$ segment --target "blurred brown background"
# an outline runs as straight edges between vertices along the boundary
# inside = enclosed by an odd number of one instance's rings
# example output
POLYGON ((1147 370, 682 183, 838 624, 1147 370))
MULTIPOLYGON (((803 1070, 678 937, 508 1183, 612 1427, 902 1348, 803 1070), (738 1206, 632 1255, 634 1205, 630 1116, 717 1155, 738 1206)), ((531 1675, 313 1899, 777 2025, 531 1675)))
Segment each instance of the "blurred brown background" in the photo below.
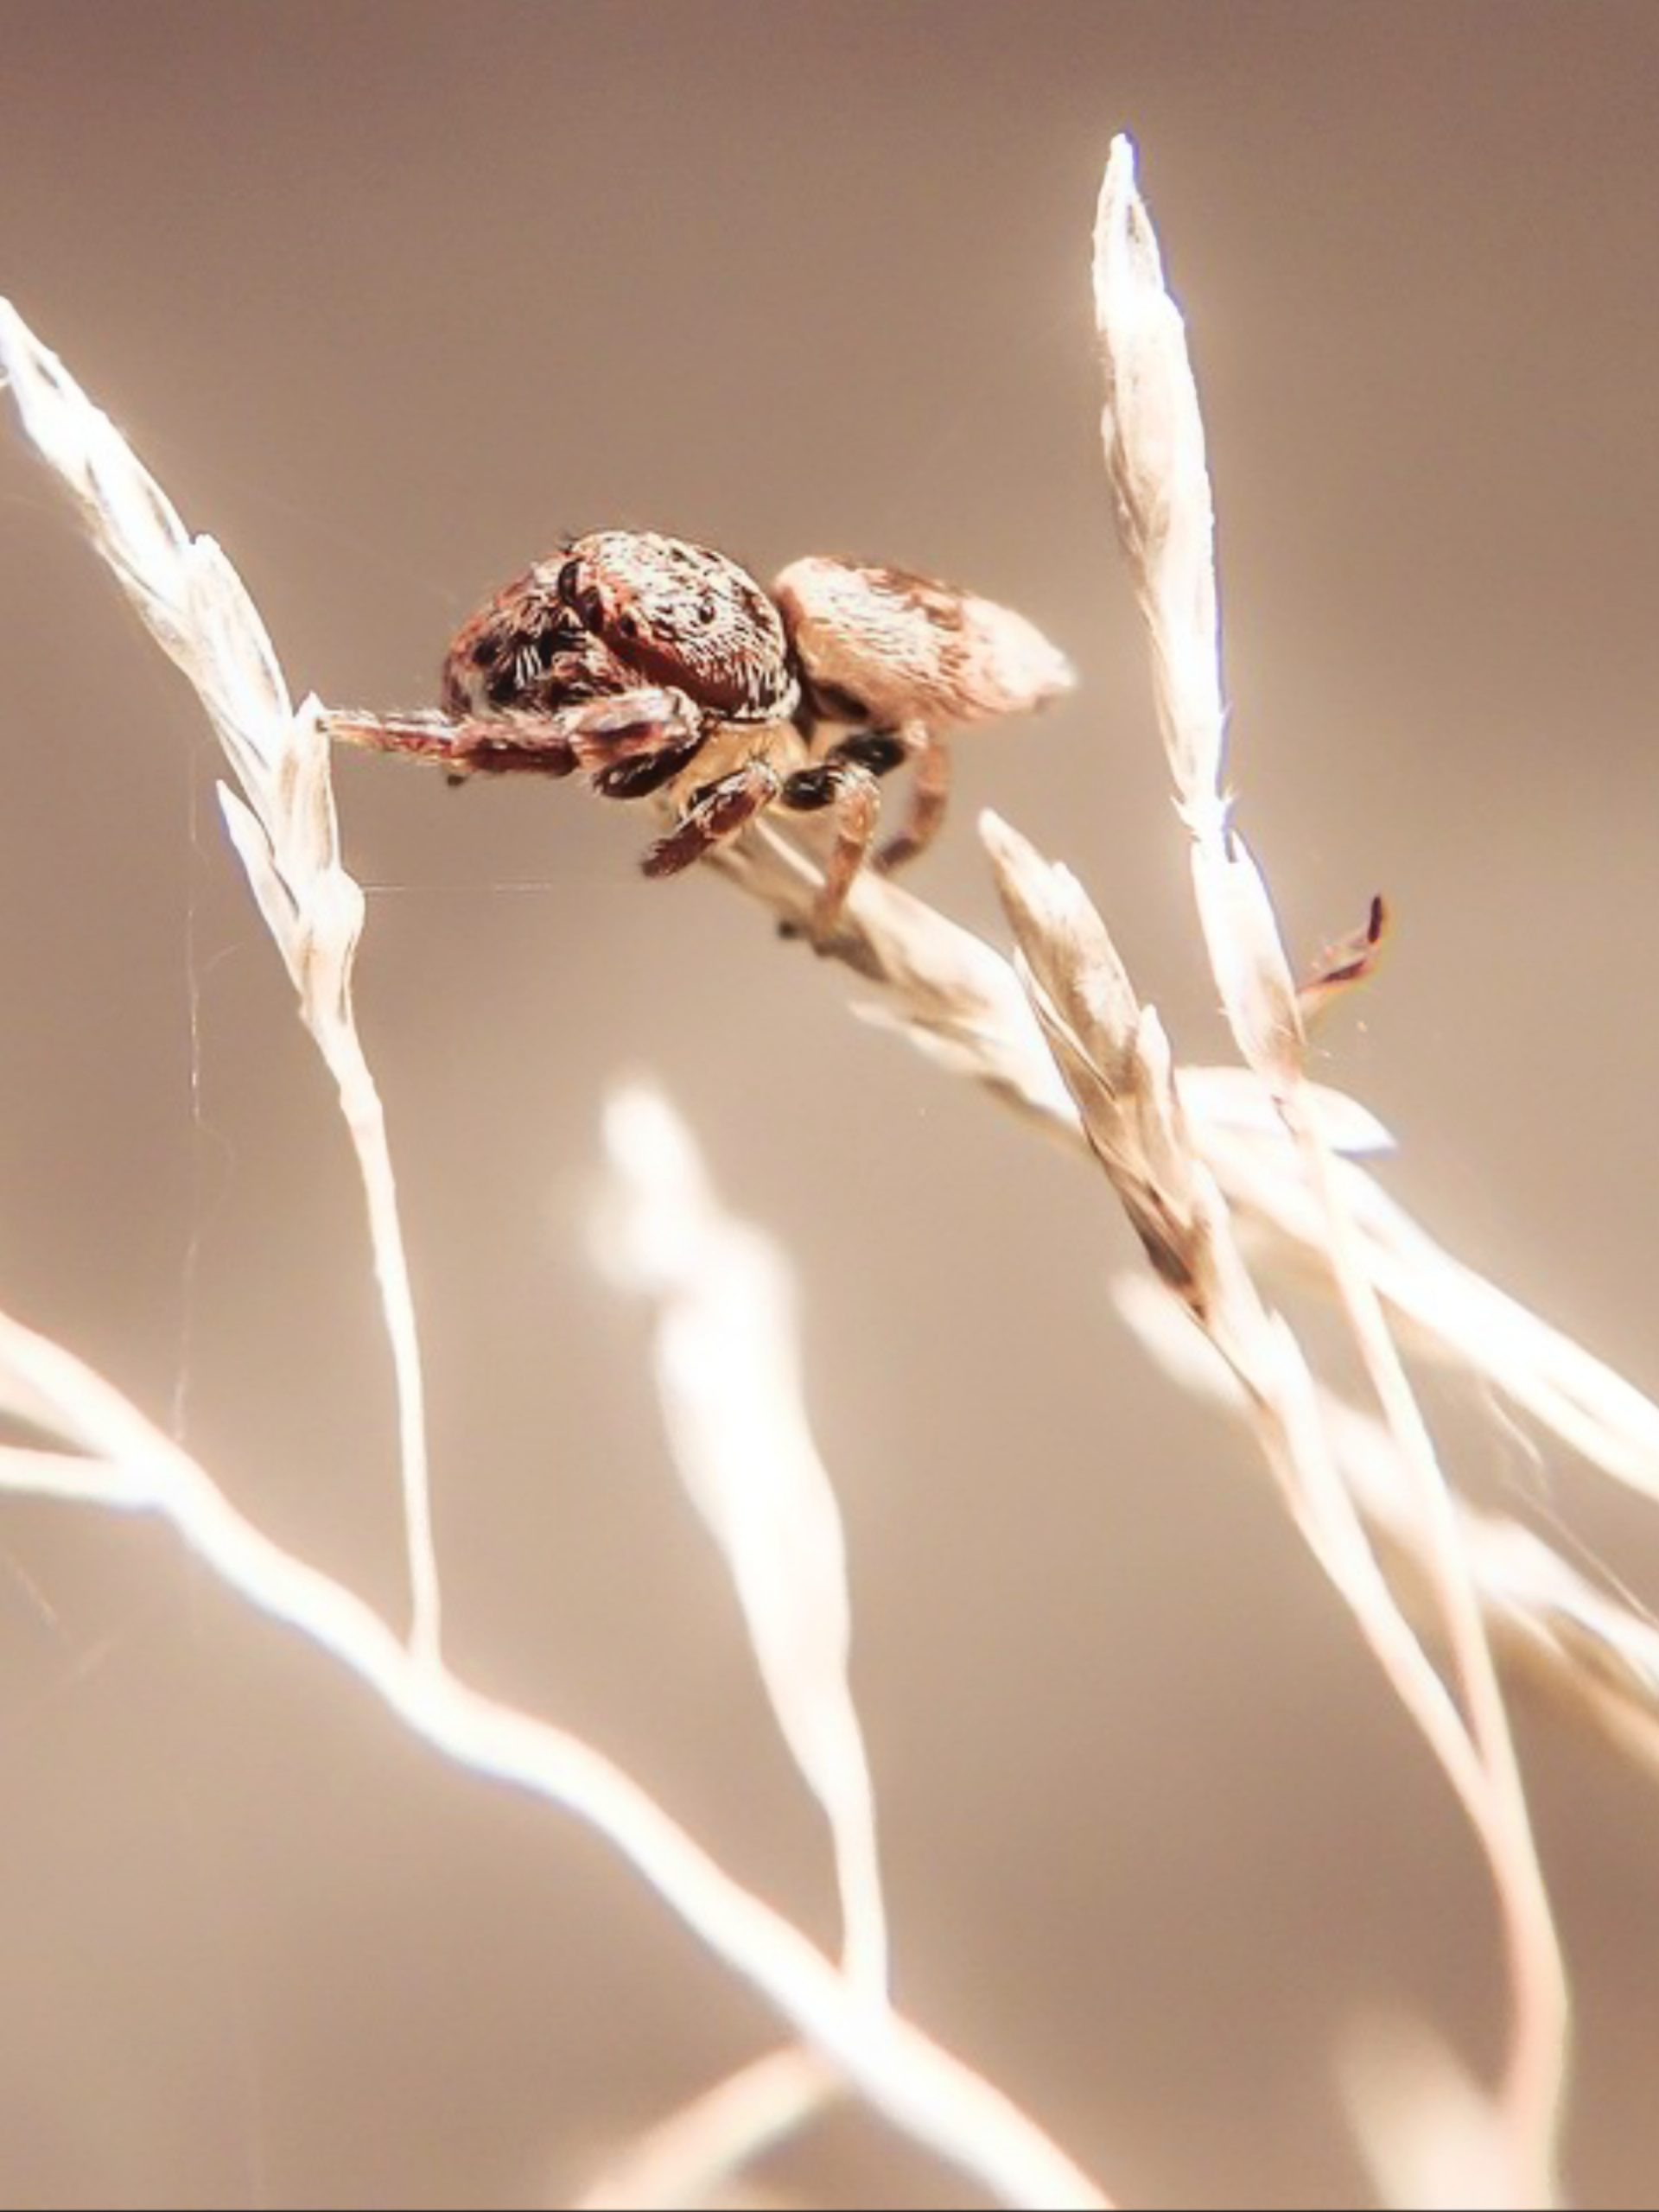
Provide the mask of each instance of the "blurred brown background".
MULTIPOLYGON (((357 702, 418 703, 456 620, 566 530, 650 524, 715 541, 766 574, 802 550, 859 550, 962 577, 1033 614, 1079 661, 1084 688, 1064 712, 963 745, 953 830, 915 880, 953 914, 997 929, 971 817, 991 801, 1087 879, 1186 1058, 1221 1051, 1097 458, 1086 244, 1109 133, 1128 127, 1197 350, 1217 477, 1236 783, 1293 944, 1309 950, 1385 887, 1401 918, 1386 976, 1331 1033, 1329 1065, 1402 1140, 1389 1184, 1454 1246, 1654 1388, 1652 1168, 1659 543, 1659 194, 1651 156, 1659 16, 1649 6, 0 6, 0 283, 246 575, 299 689, 357 702)), ((639 1314, 595 1279, 580 1234, 607 1084, 654 1070, 700 1129, 730 1203, 781 1236, 803 1272, 814 1413, 844 1501, 903 2001, 1134 2202, 1313 2205, 1364 2190, 1332 2087, 1332 2052, 1362 2007, 1419 2009, 1490 2065, 1503 2001, 1488 1892, 1447 1795, 1238 1442, 1147 1368, 1106 1304, 1130 1242, 1103 1186, 842 1008, 846 989, 714 880, 639 881, 639 817, 562 788, 473 789, 372 759, 340 770, 348 860, 373 888, 359 998, 389 1108, 425 1330, 452 1655, 469 1679, 589 1732, 746 1879, 832 1941, 825 1841, 772 1730, 719 1567, 666 1469, 639 1314)), ((774 2026, 585 1832, 441 1767, 320 1656, 231 1603, 156 1529, 14 1503, 0 1516, 0 2189, 12 2203, 557 2203, 608 2147, 769 2042, 774 2026)), ((101 1364, 287 1541, 401 1609, 390 1389, 345 1140, 218 822, 211 741, 8 423, 0 441, 0 634, 5 641, 3 1303, 101 1364)), ((1582 2202, 1648 2203, 1659 2167, 1659 1795, 1545 1716, 1522 1736, 1582 2010, 1572 2183, 1582 2202)), ((1655 1518, 1440 1395, 1468 1473, 1654 1584, 1655 1518)), ((962 2187, 867 2119, 842 2116, 774 2167, 779 2187, 812 2201, 961 2202, 962 2187)))

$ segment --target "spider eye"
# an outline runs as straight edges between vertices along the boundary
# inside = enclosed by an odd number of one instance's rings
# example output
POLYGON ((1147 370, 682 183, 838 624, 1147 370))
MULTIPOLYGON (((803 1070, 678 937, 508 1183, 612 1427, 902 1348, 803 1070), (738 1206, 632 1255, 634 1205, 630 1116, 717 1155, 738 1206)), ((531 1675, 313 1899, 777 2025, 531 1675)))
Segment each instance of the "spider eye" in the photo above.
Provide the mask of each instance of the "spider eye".
POLYGON ((639 634, 639 624, 632 613, 624 613, 618 618, 617 628, 620 635, 625 639, 632 641, 637 639, 639 634))
POLYGON ((556 580, 556 588, 558 598, 569 604, 574 604, 576 591, 580 562, 574 557, 566 562, 561 569, 556 580))
POLYGON ((705 595, 698 603, 696 613, 699 622, 705 626, 711 626, 716 619, 717 610, 714 598, 705 595))

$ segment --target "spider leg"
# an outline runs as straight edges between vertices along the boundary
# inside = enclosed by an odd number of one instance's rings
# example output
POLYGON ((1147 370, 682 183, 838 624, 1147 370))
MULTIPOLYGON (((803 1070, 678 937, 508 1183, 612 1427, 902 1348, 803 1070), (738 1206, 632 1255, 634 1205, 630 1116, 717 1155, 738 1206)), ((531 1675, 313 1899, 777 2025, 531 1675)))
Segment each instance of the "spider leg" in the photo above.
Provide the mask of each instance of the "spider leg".
POLYGON ((874 856, 876 867, 888 873, 912 860, 931 843, 945 816, 950 780, 951 758, 944 745, 920 721, 911 721, 896 729, 864 730, 834 743, 825 757, 831 760, 851 762, 877 778, 885 777, 908 760, 916 763, 907 810, 902 828, 874 856))
POLYGON ((875 778, 885 778, 910 759, 912 747, 904 734, 888 729, 867 729, 846 737, 831 745, 823 757, 849 762, 868 771, 875 778))
POLYGON ((659 753, 641 754, 616 762, 594 774, 593 787, 600 796, 619 799, 635 799, 658 791, 684 771, 702 749, 706 740, 700 734, 678 744, 668 744, 659 753))
POLYGON ((916 858, 931 844, 945 818, 951 779, 951 755, 944 741, 917 724, 906 732, 910 755, 914 764, 907 813, 899 832, 881 847, 875 856, 875 864, 883 873, 891 873, 916 858))
POLYGON ((824 868, 823 886, 812 913, 810 933, 814 944, 821 949, 831 937, 857 873, 868 851, 880 810, 880 796, 875 773, 844 752, 792 774, 783 782, 780 802, 792 811, 813 811, 831 806, 835 810, 836 843, 824 868))
POLYGON ((521 734, 510 716, 457 719, 432 709, 385 715, 354 709, 327 709, 324 725, 331 740, 360 747, 433 761, 444 766, 454 782, 480 766, 487 751, 517 742, 524 762, 554 778, 570 774, 578 764, 567 739, 555 731, 546 717, 524 715, 521 734))
POLYGON ((683 871, 715 846, 735 836, 756 814, 780 795, 780 779, 765 761, 754 759, 700 789, 671 833, 649 847, 640 864, 647 877, 663 877, 683 871))
POLYGON ((664 689, 641 689, 585 701, 549 714, 514 709, 485 716, 455 718, 432 711, 381 716, 346 709, 330 710, 325 719, 329 735, 340 742, 439 762, 454 783, 476 773, 528 772, 560 779, 581 769, 601 777, 619 766, 659 759, 667 752, 677 756, 664 780, 686 765, 702 736, 698 713, 681 691, 664 689))

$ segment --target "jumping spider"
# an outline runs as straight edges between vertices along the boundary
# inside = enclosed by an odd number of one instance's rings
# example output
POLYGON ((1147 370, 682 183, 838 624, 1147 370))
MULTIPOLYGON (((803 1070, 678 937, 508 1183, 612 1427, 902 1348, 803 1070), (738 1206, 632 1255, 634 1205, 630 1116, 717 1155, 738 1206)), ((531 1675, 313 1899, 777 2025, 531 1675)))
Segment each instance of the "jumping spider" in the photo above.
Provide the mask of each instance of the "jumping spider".
POLYGON ((940 824, 949 789, 948 727, 1029 710, 1071 687, 1070 665, 1027 620, 1000 605, 903 570, 812 556, 786 567, 768 594, 740 565, 715 550, 653 533, 608 531, 582 536, 498 593, 457 632, 442 664, 442 712, 378 716, 340 709, 328 718, 333 735, 347 741, 441 761, 453 782, 480 773, 588 774, 601 796, 627 800, 660 793, 676 810, 672 826, 643 856, 647 876, 678 874, 774 803, 798 813, 832 809, 835 834, 811 925, 817 943, 830 936, 875 831, 880 779, 908 760, 915 771, 907 820, 874 858, 889 870, 924 850, 940 824))

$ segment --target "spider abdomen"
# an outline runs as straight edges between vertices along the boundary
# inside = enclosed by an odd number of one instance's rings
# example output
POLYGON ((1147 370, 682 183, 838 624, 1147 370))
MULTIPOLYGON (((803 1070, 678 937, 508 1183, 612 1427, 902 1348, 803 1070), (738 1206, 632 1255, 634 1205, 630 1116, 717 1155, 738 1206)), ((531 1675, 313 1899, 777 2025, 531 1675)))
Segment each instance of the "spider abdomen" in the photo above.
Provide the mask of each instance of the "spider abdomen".
POLYGON ((995 602, 905 569, 810 556, 785 568, 772 587, 809 690, 820 699, 831 720, 849 719, 840 702, 857 703, 860 718, 880 728, 919 721, 938 727, 1027 712, 1073 688, 1071 664, 1027 618, 995 602))

